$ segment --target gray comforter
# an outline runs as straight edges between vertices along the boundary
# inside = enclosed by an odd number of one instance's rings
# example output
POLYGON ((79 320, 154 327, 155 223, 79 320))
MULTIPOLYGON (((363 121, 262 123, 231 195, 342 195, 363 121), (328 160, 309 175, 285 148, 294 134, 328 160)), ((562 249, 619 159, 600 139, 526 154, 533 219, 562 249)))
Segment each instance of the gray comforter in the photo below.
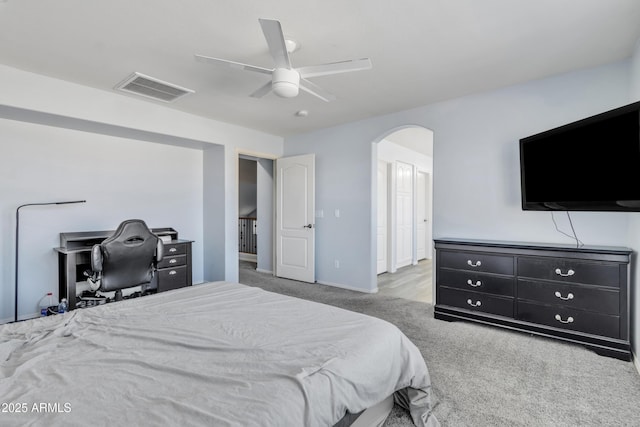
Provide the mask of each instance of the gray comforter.
POLYGON ((431 413, 430 382, 426 365, 417 348, 394 326, 382 320, 325 305, 280 295, 234 283, 214 282, 173 291, 0 327, 0 425, 121 425, 294 426, 332 426, 347 412, 357 413, 399 390, 396 401, 408 406, 417 426, 437 426, 437 421, 431 413))

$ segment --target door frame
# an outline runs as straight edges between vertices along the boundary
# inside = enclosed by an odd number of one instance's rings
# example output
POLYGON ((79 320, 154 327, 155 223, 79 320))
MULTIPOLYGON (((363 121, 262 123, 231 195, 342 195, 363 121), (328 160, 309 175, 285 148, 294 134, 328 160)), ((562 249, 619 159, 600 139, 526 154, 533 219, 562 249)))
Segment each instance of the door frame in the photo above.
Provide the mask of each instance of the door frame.
MULTIPOLYGON (((423 194, 425 206, 425 215, 427 222, 425 233, 425 259, 432 259, 433 246, 432 242, 433 238, 432 221, 432 172, 421 168, 416 169, 416 196, 415 200, 416 210, 416 237, 417 235, 418 222, 421 220, 418 216, 418 209, 419 197, 421 197, 418 191, 419 189, 419 174, 425 174, 425 194, 423 194)), ((417 243, 416 246, 416 263, 419 261, 417 251, 417 243)))
POLYGON ((395 220, 392 224, 394 229, 395 238, 394 242, 395 250, 395 257, 393 260, 393 272, 399 268, 414 264, 416 256, 416 230, 415 209, 416 166, 405 161, 397 160, 394 163, 393 173, 395 180, 395 184, 393 190, 395 220), (406 244, 400 249, 399 240, 401 234, 400 230, 399 215, 398 208, 400 210, 398 192, 398 174, 401 165, 409 168, 410 188, 406 193, 410 194, 410 205, 408 209, 410 216, 409 224, 410 230, 410 241, 408 245, 406 244), (403 253, 408 246, 410 254, 408 258, 403 258, 401 267, 399 264, 398 254, 403 253))
MULTIPOLYGON (((371 201, 370 212, 372 225, 377 224, 377 163, 379 159, 378 150, 378 144, 394 133, 407 129, 419 129, 431 134, 430 139, 433 148, 435 145, 435 132, 426 126, 413 124, 407 124, 394 127, 380 134, 371 141, 371 157, 370 174, 371 190, 370 195, 371 201)), ((370 257, 370 266, 371 288, 373 292, 377 292, 377 282, 378 278, 377 271, 377 231, 375 226, 370 226, 370 233, 371 248, 370 257)), ((432 165, 430 175, 430 181, 429 186, 431 194, 431 202, 429 208, 431 231, 431 243, 433 240, 433 183, 434 179, 433 164, 432 165)), ((394 274, 394 265, 387 271, 394 274)), ((427 246, 427 250, 433 250, 432 243, 427 246)), ((395 197, 393 197, 389 205, 395 203, 395 197)), ((390 184, 393 190, 396 184, 390 184)), ((390 233, 396 227, 390 227, 390 233)), ((432 285, 435 286, 435 280, 432 280, 432 285)), ((390 174, 393 180, 395 174, 390 174)), ((431 158, 435 157, 432 152, 431 158)))
MULTIPOLYGON (((271 218, 270 224, 271 228, 271 241, 266 245, 271 246, 271 265, 272 269, 271 271, 261 270, 263 272, 275 275, 276 250, 275 233, 275 218, 276 210, 275 203, 276 179, 275 175, 276 169, 276 161, 280 156, 273 155, 273 154, 239 148, 235 148, 235 166, 236 170, 235 177, 236 203, 235 201, 236 211, 235 220, 237 221, 238 214, 239 194, 239 164, 241 156, 252 157, 258 159, 272 160, 272 171, 273 181, 272 185, 271 218)), ((236 250, 236 257, 239 263, 239 250, 236 250)), ((236 249, 238 248, 238 242, 236 242, 236 249)))
MULTIPOLYGON (((376 237, 380 235, 379 231, 382 226, 384 229, 384 267, 383 272, 379 267, 379 255, 380 247, 377 246, 378 255, 376 265, 376 273, 381 274, 387 272, 391 272, 392 266, 391 221, 392 200, 391 193, 391 163, 385 160, 378 159, 378 166, 377 173, 379 173, 380 169, 384 169, 384 200, 377 199, 377 212, 384 211, 384 224, 380 224, 380 218, 376 215, 376 237)), ((378 175, 377 180, 378 185, 377 190, 377 195, 380 196, 380 182, 378 175)), ((377 237, 376 244, 380 241, 377 237)))

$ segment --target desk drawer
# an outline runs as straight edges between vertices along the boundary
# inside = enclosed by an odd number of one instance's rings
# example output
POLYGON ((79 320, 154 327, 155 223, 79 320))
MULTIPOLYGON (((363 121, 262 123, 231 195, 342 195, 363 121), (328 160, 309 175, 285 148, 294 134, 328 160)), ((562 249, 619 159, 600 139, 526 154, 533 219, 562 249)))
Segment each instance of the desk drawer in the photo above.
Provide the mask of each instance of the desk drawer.
POLYGON ((157 268, 160 269, 175 267, 186 265, 186 255, 179 255, 175 256, 166 256, 158 263, 157 268))
POLYGON ((187 248, 187 243, 168 243, 164 244, 164 256, 167 257, 178 255, 186 254, 187 248))
POLYGON ((620 332, 620 320, 619 316, 609 315, 580 310, 577 310, 564 307, 547 305, 518 301, 518 309, 517 318, 520 320, 554 327, 569 330, 610 337, 615 338, 619 338, 620 332))
POLYGON ((573 284, 566 284, 551 282, 541 282, 525 280, 518 280, 517 284, 518 294, 518 300, 523 299, 553 305, 561 305, 567 307, 598 312, 605 314, 617 315, 621 313, 619 303, 620 294, 618 290, 609 289, 573 284))
POLYGON ((158 292, 163 292, 168 290, 175 289, 187 286, 187 266, 181 266, 174 268, 169 268, 157 271, 158 277, 158 292))
POLYGON ((514 281, 513 277, 496 276, 472 272, 442 269, 439 272, 438 280, 439 286, 446 286, 460 289, 506 296, 514 296, 514 281))
POLYGON ((536 278, 563 282, 582 283, 619 288, 619 268, 618 264, 610 263, 597 263, 570 259, 556 258, 546 258, 520 257, 518 260, 518 276, 523 277, 536 278))
POLYGON ((440 264, 439 267, 480 272, 485 272, 508 275, 513 275, 513 257, 487 254, 479 252, 459 252, 443 251, 440 256, 439 260, 440 264))
POLYGON ((438 299, 437 304, 442 305, 447 305, 487 313, 510 317, 514 317, 514 312, 513 308, 514 302, 513 298, 500 297, 482 293, 469 291, 465 291, 443 287, 438 288, 438 299))

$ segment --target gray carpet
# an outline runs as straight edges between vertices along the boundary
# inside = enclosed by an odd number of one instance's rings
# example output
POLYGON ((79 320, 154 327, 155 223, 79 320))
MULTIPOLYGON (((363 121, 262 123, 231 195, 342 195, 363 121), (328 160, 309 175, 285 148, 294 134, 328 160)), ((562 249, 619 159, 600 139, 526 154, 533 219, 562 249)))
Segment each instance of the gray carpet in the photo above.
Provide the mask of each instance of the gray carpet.
MULTIPOLYGON (((247 285, 258 286, 270 291, 315 301, 378 317, 394 324, 407 335, 422 352, 430 371, 434 395, 435 414, 443 426, 640 426, 640 376, 631 363, 600 356, 582 347, 491 327, 461 322, 446 322, 433 319, 433 307, 428 304, 380 295, 359 293, 325 286, 275 278, 270 275, 242 268, 240 272, 240 282, 247 285)), ((409 415, 396 406, 384 425, 387 427, 412 426, 409 415)))

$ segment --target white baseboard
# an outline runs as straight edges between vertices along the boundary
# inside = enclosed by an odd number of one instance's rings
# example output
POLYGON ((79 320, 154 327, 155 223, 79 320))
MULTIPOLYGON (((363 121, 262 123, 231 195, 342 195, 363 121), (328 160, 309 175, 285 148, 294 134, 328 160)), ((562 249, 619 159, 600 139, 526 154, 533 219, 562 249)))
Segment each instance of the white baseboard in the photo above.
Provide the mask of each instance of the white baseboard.
POLYGON ((261 268, 256 268, 256 271, 261 273, 265 273, 273 275, 273 271, 269 270, 259 269, 261 268))
POLYGON ((239 252, 239 259, 242 260, 246 261, 257 262, 257 254, 254 254, 239 252))
POLYGON ((377 287, 374 289, 369 291, 361 289, 362 288, 356 288, 351 286, 321 281, 317 281, 318 284, 320 284, 339 288, 354 291, 365 293, 373 294, 378 292, 378 288, 377 287))
MULTIPOLYGON (((25 315, 20 316, 18 320, 20 321, 25 320, 27 320, 35 318, 40 317, 40 313, 36 312, 35 313, 29 314, 25 316, 25 315)), ((14 322, 14 318, 12 317, 13 318, 8 318, 0 319, 0 324, 4 324, 14 322)))
POLYGON ((632 351, 631 354, 633 363, 639 375, 640 375, 640 361, 638 357, 632 351))

